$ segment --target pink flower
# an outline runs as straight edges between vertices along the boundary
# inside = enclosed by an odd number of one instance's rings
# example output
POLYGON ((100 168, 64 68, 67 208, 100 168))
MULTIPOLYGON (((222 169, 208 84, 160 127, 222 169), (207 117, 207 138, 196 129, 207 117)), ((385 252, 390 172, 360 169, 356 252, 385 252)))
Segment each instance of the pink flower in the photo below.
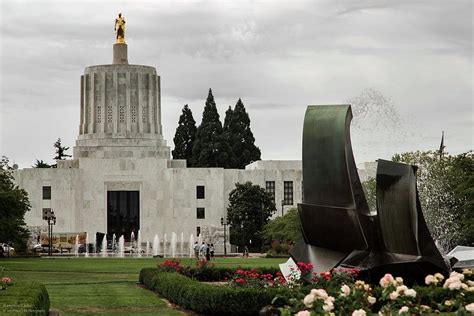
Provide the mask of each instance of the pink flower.
POLYGON ((385 276, 380 279, 380 282, 379 282, 382 287, 386 287, 391 284, 396 285, 397 283, 391 274, 385 274, 385 276))
POLYGON ((341 287, 341 293, 342 291, 341 295, 346 297, 350 295, 351 290, 350 287, 345 284, 341 287))
POLYGON ((10 277, 3 277, 1 281, 3 282, 1 283, 10 284, 11 284, 12 280, 10 277))

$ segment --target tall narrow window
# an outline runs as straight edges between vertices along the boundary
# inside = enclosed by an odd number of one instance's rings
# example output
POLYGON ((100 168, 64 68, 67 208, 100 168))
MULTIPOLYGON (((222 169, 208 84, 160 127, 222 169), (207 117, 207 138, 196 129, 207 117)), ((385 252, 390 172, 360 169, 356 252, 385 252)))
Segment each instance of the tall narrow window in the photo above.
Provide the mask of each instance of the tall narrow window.
POLYGON ((199 199, 204 199, 205 197, 205 187, 203 186, 197 186, 196 189, 196 198, 199 199))
POLYGON ((196 234, 197 232, 196 236, 199 236, 201 233, 201 228, 202 227, 198 226, 196 228, 196 234))
POLYGON ((293 205, 293 181, 284 181, 284 205, 293 205))
POLYGON ((270 193, 272 195, 274 203, 275 201, 275 181, 266 181, 266 192, 270 193))
POLYGON ((197 209, 197 219, 204 219, 205 217, 205 208, 200 207, 198 208, 197 209))
POLYGON ((51 186, 44 186, 42 187, 43 191, 43 200, 51 200, 51 186))

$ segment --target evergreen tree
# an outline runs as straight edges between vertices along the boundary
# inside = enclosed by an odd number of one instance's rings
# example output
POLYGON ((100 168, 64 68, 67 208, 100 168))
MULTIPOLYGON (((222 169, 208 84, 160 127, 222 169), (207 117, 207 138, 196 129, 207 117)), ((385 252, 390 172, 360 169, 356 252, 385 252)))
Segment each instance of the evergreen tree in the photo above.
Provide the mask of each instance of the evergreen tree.
POLYGON ((40 160, 36 159, 36 162, 34 166, 33 164, 33 168, 51 168, 52 166, 42 160, 40 160))
POLYGON ((182 111, 182 115, 180 116, 178 126, 173 140, 174 140, 175 147, 173 151, 172 150, 173 159, 186 159, 188 167, 192 166, 192 152, 195 139, 196 135, 196 123, 193 117, 192 112, 186 103, 182 111))
POLYGON ((230 152, 227 168, 237 168, 237 161, 232 151, 232 146, 234 139, 231 129, 233 126, 234 112, 231 107, 230 105, 225 113, 225 116, 223 130, 223 138, 225 142, 229 145, 230 149, 229 148, 230 152))
POLYGON ((14 247, 17 251, 23 251, 26 247, 26 242, 29 234, 24 219, 25 213, 30 210, 30 205, 27 192, 14 184, 11 172, 12 168, 8 166, 8 158, 2 157, 0 164, 0 240, 3 242, 12 243, 14 247))
POLYGON ((63 160, 67 157, 71 157, 72 156, 65 153, 68 149, 69 151, 69 147, 63 146, 62 146, 60 137, 58 140, 54 143, 53 147, 54 145, 56 155, 55 156, 53 159, 57 161, 58 160, 63 160))
MULTIPOLYGON (((231 168, 243 169, 250 163, 261 159, 261 153, 259 148, 254 144, 255 139, 250 128, 250 119, 240 98, 239 98, 232 113, 232 117, 226 120, 229 126, 225 129, 226 139, 229 143, 231 147, 231 152, 233 157, 231 168)), ((229 109, 226 113, 230 114, 229 109)))
POLYGON ((227 167, 231 149, 224 139, 222 126, 211 89, 209 91, 204 110, 201 124, 197 129, 196 137, 193 148, 193 167, 227 167))

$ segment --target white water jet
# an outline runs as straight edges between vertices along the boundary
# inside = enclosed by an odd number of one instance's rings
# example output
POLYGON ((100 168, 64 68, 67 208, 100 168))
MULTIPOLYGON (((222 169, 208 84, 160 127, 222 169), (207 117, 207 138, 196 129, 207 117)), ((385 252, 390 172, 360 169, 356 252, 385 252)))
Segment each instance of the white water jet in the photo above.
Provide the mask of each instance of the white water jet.
POLYGON ((80 236, 76 235, 75 242, 75 256, 78 257, 79 255, 79 237, 80 236))
POLYGON ((189 258, 193 258, 194 256, 194 236, 195 235, 191 234, 189 240, 189 258))
POLYGON ((94 256, 97 256, 97 238, 96 236, 98 235, 94 234, 93 243, 93 250, 94 256))
POLYGON ((198 244, 201 245, 203 241, 202 236, 202 234, 199 234, 198 237, 198 244))
POLYGON ((148 240, 146 243, 146 250, 145 255, 147 258, 150 254, 150 243, 148 240))
POLYGON ((118 256, 122 258, 124 257, 124 246, 125 240, 124 242, 124 237, 122 234, 120 238, 119 237, 118 248, 118 256))
POLYGON ((171 245, 171 257, 174 258, 176 257, 176 242, 177 236, 175 232, 172 232, 171 245))
POLYGON ((183 257, 184 257, 184 234, 182 231, 180 239, 180 256, 183 257))
POLYGON ((167 239, 167 235, 168 234, 164 233, 163 244, 163 256, 165 259, 166 255, 166 247, 167 239))
POLYGON ((102 250, 101 248, 102 253, 102 257, 107 257, 107 240, 106 235, 104 235, 102 241, 102 250))
POLYGON ((89 241, 88 238, 88 234, 86 231, 85 244, 85 257, 89 257, 89 249, 88 245, 89 241))
POLYGON ((112 239, 112 253, 115 254, 117 250, 116 237, 116 236, 114 232, 112 239))
POLYGON ((142 257, 142 245, 141 234, 140 230, 138 230, 137 245, 137 257, 142 257))
POLYGON ((159 238, 157 234, 155 234, 153 241, 152 250, 153 248, 153 255, 154 257, 158 256, 159 240, 159 238))
POLYGON ((132 255, 134 251, 135 247, 134 248, 135 244, 134 246, 135 242, 135 235, 133 231, 131 232, 130 245, 130 254, 132 255))

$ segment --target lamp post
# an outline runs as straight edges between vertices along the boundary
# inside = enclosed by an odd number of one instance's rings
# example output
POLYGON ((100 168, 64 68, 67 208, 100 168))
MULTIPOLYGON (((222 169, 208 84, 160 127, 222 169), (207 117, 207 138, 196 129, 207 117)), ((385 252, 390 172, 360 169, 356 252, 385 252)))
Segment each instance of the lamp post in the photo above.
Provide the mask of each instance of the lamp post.
POLYGON ((281 214, 283 218, 284 214, 284 210, 285 200, 283 200, 285 199, 281 200, 281 208, 282 206, 281 210, 282 214, 281 214))
POLYGON ((228 224, 227 218, 221 217, 221 225, 224 226, 224 256, 225 258, 227 254, 226 247, 226 227, 229 223, 228 224))
POLYGON ((46 220, 48 223, 48 240, 49 238, 48 245, 48 256, 52 256, 52 243, 53 227, 56 223, 56 217, 54 213, 55 212, 50 209, 44 209, 43 212, 43 220, 46 220))

